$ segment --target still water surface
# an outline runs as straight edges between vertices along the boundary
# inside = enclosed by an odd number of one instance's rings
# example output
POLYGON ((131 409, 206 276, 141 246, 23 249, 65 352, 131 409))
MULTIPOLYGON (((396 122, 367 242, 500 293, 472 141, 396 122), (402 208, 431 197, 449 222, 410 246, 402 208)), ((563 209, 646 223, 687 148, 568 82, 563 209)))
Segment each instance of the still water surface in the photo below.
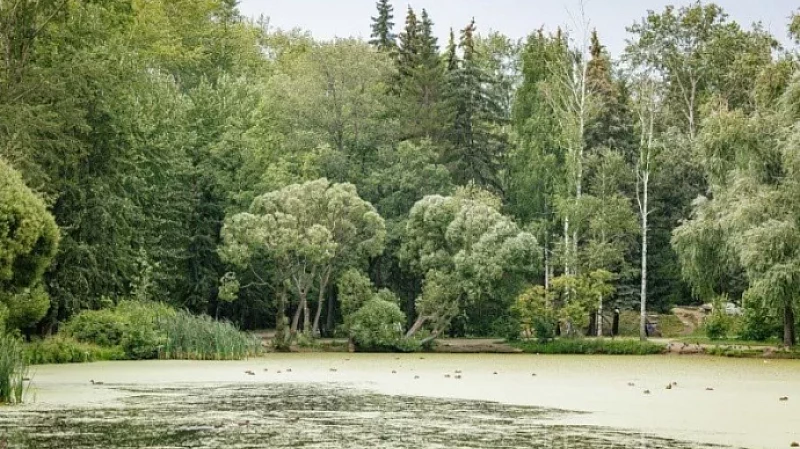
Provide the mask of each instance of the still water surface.
POLYGON ((800 362, 726 359, 682 356, 621 357, 599 356, 544 356, 513 354, 275 354, 262 358, 240 362, 145 361, 35 367, 27 405, 0 409, 0 443, 15 448, 112 448, 116 447, 279 448, 354 448, 375 447, 429 449, 438 448, 696 448, 711 447, 780 448, 800 439, 800 362), (104 383, 92 387, 90 380, 104 383))

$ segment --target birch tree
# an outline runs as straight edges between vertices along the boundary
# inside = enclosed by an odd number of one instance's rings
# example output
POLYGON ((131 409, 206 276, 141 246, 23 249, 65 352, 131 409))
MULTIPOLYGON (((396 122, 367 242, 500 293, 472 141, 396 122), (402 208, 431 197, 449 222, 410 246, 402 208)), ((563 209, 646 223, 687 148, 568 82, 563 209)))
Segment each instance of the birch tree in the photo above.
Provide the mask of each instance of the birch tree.
POLYGON ((635 84, 634 98, 636 103, 636 112, 638 120, 639 142, 639 149, 636 164, 636 198, 640 222, 641 251, 640 318, 640 339, 644 341, 647 337, 646 323, 647 319, 647 265, 648 243, 648 222, 649 216, 652 211, 649 200, 651 176, 654 168, 656 147, 655 138, 655 124, 658 105, 658 94, 656 81, 644 72, 635 84))

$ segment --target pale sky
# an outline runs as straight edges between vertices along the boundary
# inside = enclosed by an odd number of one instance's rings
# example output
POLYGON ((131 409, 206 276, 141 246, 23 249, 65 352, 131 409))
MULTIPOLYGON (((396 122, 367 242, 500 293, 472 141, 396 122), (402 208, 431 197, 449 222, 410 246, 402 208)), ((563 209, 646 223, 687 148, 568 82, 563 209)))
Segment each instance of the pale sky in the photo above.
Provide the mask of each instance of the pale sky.
MULTIPOLYGON (((543 26, 550 31, 560 26, 574 30, 578 29, 573 16, 580 20, 579 0, 393 0, 395 16, 395 33, 400 31, 409 4, 418 12, 425 7, 434 22, 440 45, 444 45, 449 28, 462 29, 474 15, 480 32, 491 30, 499 31, 516 40, 543 26)), ((256 17, 262 14, 269 17, 271 27, 285 29, 300 28, 311 32, 315 38, 326 39, 337 37, 360 37, 368 39, 370 34, 370 17, 375 15, 375 0, 240 0, 240 10, 246 17, 256 17)), ((662 11, 667 4, 679 6, 693 3, 685 0, 666 1, 662 0, 585 0, 586 17, 590 18, 590 27, 598 30, 602 42, 613 56, 618 56, 625 47, 626 27, 645 16, 648 10, 662 11)), ((721 5, 731 18, 747 28, 754 22, 759 21, 780 41, 786 44, 788 18, 800 3, 793 0, 718 0, 717 4, 721 5)))

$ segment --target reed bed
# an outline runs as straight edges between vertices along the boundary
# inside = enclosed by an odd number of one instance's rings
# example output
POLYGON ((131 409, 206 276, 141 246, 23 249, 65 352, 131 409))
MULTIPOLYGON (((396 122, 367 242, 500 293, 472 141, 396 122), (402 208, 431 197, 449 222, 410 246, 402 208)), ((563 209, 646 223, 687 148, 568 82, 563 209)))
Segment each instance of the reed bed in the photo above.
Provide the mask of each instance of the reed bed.
POLYGON ((28 371, 28 366, 20 340, 13 336, 5 334, 0 334, 0 404, 17 404, 22 402, 23 398, 25 377, 28 371))
POLYGON ((261 350, 260 341, 252 335, 242 332, 229 322, 215 320, 205 315, 196 316, 184 311, 178 311, 173 316, 160 318, 158 328, 166 337, 166 341, 159 354, 159 358, 170 359, 211 360, 230 360, 241 359, 255 355, 261 350))

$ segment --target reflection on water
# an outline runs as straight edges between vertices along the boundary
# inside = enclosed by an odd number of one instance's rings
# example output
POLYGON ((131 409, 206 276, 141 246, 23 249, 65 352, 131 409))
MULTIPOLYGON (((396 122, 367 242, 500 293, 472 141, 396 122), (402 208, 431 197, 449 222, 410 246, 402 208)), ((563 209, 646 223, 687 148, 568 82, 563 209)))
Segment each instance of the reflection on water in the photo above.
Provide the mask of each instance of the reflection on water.
POLYGON ((442 448, 638 448, 704 448, 712 446, 678 442, 637 433, 605 428, 556 425, 548 421, 573 412, 508 405, 493 402, 382 395, 345 387, 320 384, 280 384, 217 384, 213 387, 175 386, 145 390, 138 386, 123 389, 132 394, 113 406, 66 408, 62 407, 13 408, 0 411, 0 449, 6 443, 9 448, 184 448, 413 448, 417 449, 442 448))

